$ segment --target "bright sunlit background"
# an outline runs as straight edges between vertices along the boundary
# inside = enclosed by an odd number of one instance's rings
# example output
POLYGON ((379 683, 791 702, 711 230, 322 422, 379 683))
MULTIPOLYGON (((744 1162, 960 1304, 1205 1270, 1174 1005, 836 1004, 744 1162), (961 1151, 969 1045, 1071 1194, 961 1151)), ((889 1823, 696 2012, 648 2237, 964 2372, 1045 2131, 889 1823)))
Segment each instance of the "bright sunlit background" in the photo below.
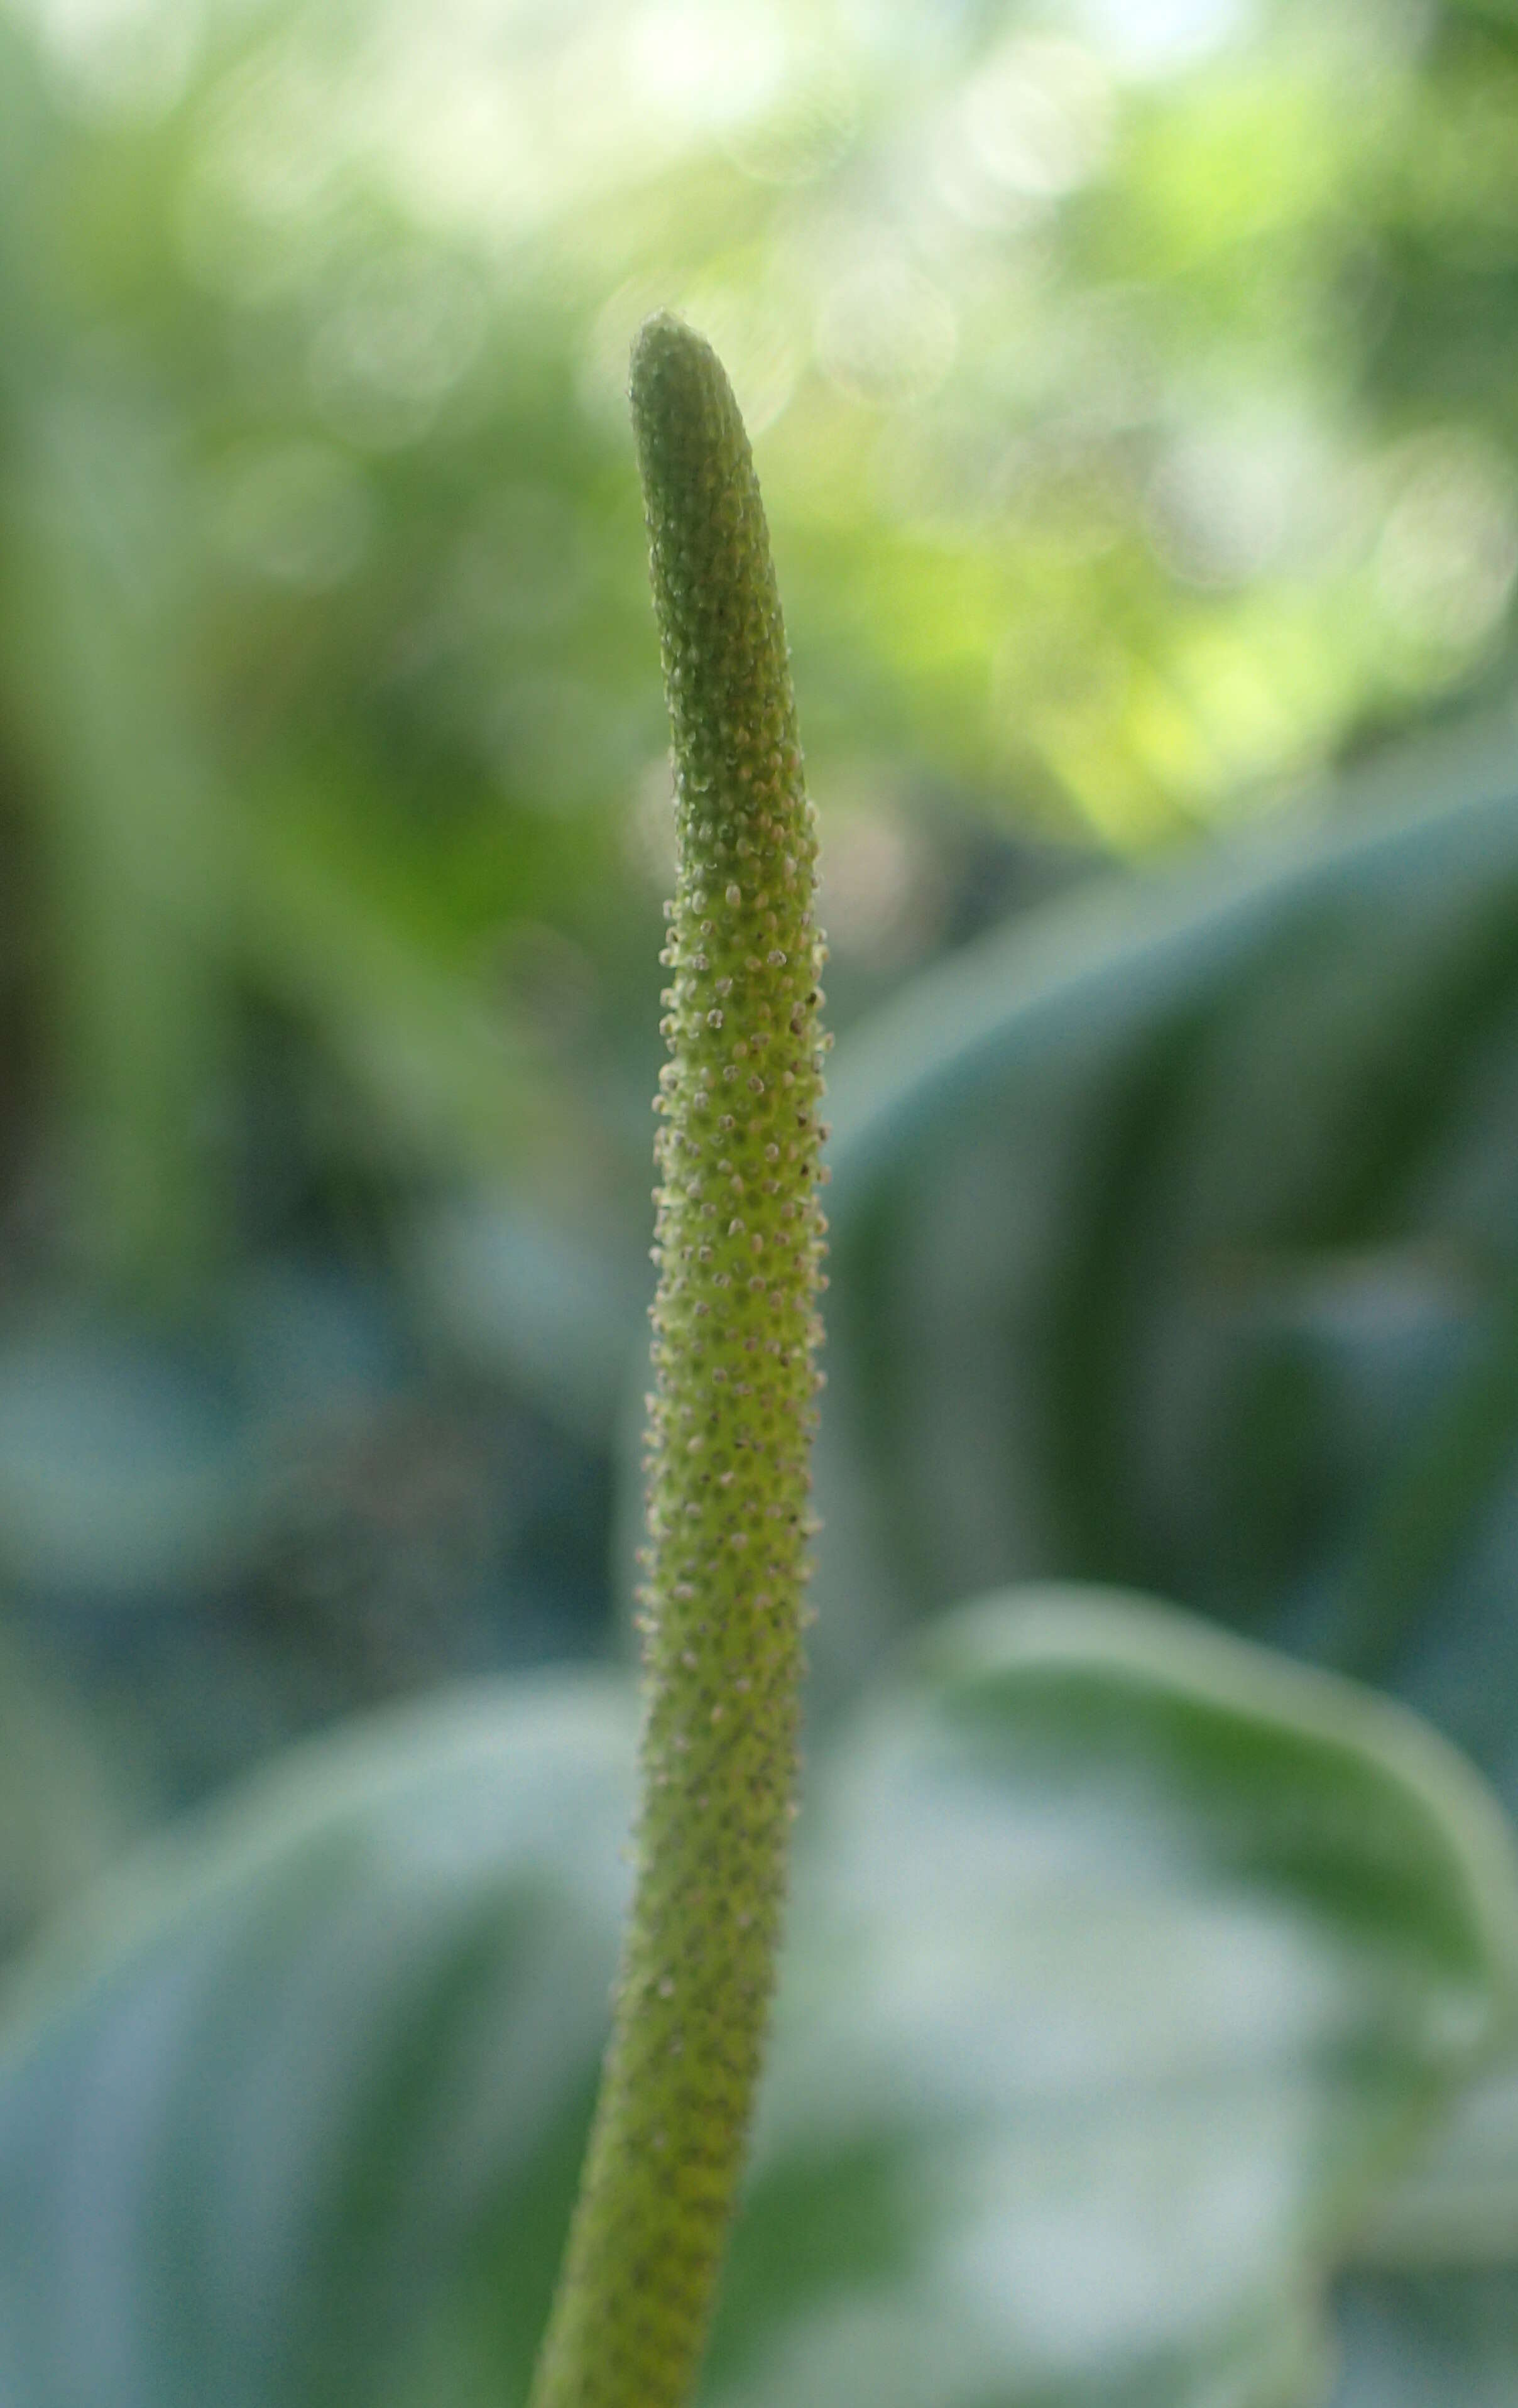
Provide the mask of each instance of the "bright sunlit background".
POLYGON ((942 953, 1118 853, 1162 850, 1239 818, 1323 808, 1331 772, 1452 711, 1501 710, 1512 683, 1518 537, 1518 36, 1483 0, 7 0, 0 29, 0 1532, 17 1858, 6 1908, 13 1929, 121 1836, 341 1710, 466 1671, 601 1649, 611 1632, 612 1464, 643 1320, 660 900, 671 867, 665 725, 623 390, 630 337, 652 308, 680 309, 722 350, 754 436, 787 604, 813 789, 823 814, 835 1020, 847 1025, 942 953))

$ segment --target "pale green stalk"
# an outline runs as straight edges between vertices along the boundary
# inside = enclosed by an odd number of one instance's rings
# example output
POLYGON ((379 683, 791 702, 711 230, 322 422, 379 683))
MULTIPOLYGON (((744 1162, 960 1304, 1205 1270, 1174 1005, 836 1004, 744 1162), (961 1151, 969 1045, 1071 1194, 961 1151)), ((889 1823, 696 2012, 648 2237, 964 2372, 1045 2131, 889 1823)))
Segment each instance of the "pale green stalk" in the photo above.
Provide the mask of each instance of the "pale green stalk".
POLYGON ((635 350, 632 394, 674 743, 679 870, 666 953, 659 1169, 647 1565, 642 1598, 646 1693, 636 1890, 598 2108, 563 2272, 535 2382, 531 2408, 680 2408, 695 2386, 734 2205, 773 1988, 795 1791, 817 1325, 813 1309, 825 1226, 817 1205, 823 1047, 818 1026, 813 815, 805 795, 783 629, 758 487, 737 405, 712 351, 674 320, 647 324, 635 350))

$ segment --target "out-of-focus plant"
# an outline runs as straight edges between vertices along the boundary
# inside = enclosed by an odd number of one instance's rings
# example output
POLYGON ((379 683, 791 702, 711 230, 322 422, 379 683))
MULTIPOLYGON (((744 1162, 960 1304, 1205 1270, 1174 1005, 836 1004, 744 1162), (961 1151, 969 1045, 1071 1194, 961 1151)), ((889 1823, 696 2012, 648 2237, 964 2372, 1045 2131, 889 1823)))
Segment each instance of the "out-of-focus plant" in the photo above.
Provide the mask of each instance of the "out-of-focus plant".
POLYGON ((821 1582, 842 1681, 856 1672, 881 1632, 961 1589, 1029 1577, 1098 1577, 1172 1591, 1253 1634, 1393 1687, 1446 1726, 1512 1799, 1518 1787, 1511 1716, 1515 1412, 1512 1283, 1518 1207, 1509 1128, 1518 986, 1518 828, 1507 748, 1499 735, 1408 756, 1341 820, 1146 886, 1123 882, 970 950, 918 986, 846 1058, 838 1096, 834 1235, 838 1289, 821 1582), (862 1593, 878 1617, 849 1639, 846 1599, 862 1593))
POLYGON ((76 1166, 69 1217, 96 1260, 169 1287, 225 1244, 235 1167, 207 1130, 207 1098, 236 1092, 250 1001, 293 1027, 349 1110, 312 1109, 308 1137, 328 1179, 505 1181, 615 1255, 632 1219, 644 1057, 623 1035, 662 872, 644 866, 663 798, 618 399, 627 335, 649 306, 676 303, 722 339, 765 448, 772 509, 786 539, 820 787, 837 803, 840 1010, 942 935, 945 840, 917 799, 938 792, 1001 825, 1096 831, 1124 845, 1272 794, 1474 684, 1502 691, 1518 528, 1508 342, 1518 228, 1505 171, 1518 98, 1511 36, 1490 11, 1454 3, 1368 26, 1360 6, 1194 9, 1173 22, 1093 8, 1036 27, 998 11, 737 9, 718 23, 662 7, 588 7, 535 34, 455 13, 188 12, 164 2, 91 17, 16 3, 5 22, 7 545, 8 777, 37 834, 59 1079, 76 1166), (104 738, 72 705, 110 675, 121 691, 104 738), (591 1101, 567 1130, 554 1099, 566 1058, 591 1101))
MULTIPOLYGON (((701 2396, 705 2401, 1182 2408, 1223 2395, 1264 2408, 1326 2399, 1333 2356, 1324 2289, 1512 2014, 1517 1911, 1509 1841, 1487 1796, 1445 1745, 1394 1706, 1133 1598, 1072 1589, 998 1596, 950 1624, 813 1752, 771 2065, 701 2396)), ((51 1937, 10 1995, 0 2089, 0 2370, 15 2407, 480 2408, 524 2401, 581 2157, 617 1949, 636 1733, 625 1684, 605 1671, 481 1687, 311 1743, 197 1828, 178 1831, 51 1937)), ((1442 2389, 1417 2351, 1420 2285, 1359 2275, 1347 2362, 1372 2384, 1401 2325, 1397 2408, 1494 2400, 1511 2365, 1492 2315, 1449 2332, 1442 2389)))

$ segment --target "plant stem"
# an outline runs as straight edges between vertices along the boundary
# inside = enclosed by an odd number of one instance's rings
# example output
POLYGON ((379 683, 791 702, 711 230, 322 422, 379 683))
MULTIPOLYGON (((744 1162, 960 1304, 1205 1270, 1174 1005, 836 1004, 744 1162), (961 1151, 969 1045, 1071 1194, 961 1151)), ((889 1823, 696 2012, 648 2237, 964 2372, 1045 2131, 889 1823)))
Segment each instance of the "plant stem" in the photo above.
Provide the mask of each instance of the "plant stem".
POLYGON ((531 2408, 680 2408, 698 2372, 741 2165, 773 1989, 795 1781, 806 1555, 823 1222, 817 1198, 823 1040, 818 1030, 820 944, 813 923, 815 820, 805 796, 785 640, 760 496, 739 413, 716 355, 678 322, 660 316, 643 329, 634 355, 632 395, 674 746, 679 870, 666 952, 659 1169, 646 1587, 640 1593, 646 1689, 636 1888, 602 2088, 565 2264, 535 2381, 531 2408))

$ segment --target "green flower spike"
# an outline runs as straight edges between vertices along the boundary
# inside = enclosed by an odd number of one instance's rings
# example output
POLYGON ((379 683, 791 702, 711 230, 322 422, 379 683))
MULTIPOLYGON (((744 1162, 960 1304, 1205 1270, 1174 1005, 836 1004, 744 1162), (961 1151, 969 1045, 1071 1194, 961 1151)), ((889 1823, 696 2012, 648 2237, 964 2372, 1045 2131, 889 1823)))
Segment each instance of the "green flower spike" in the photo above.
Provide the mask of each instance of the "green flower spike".
POLYGON ((653 583, 674 742, 680 869, 666 948, 658 1201, 646 1588, 642 1592, 646 1694, 636 1889, 602 2089, 567 2253, 536 2379, 532 2408, 679 2408, 695 2386, 736 2195, 773 1988, 796 1776, 806 1556, 823 1221, 817 1199, 823 1083, 813 812, 806 798, 781 616, 752 459, 732 392, 711 349, 676 321, 659 316, 643 328, 633 360, 632 405, 652 540, 653 583))

